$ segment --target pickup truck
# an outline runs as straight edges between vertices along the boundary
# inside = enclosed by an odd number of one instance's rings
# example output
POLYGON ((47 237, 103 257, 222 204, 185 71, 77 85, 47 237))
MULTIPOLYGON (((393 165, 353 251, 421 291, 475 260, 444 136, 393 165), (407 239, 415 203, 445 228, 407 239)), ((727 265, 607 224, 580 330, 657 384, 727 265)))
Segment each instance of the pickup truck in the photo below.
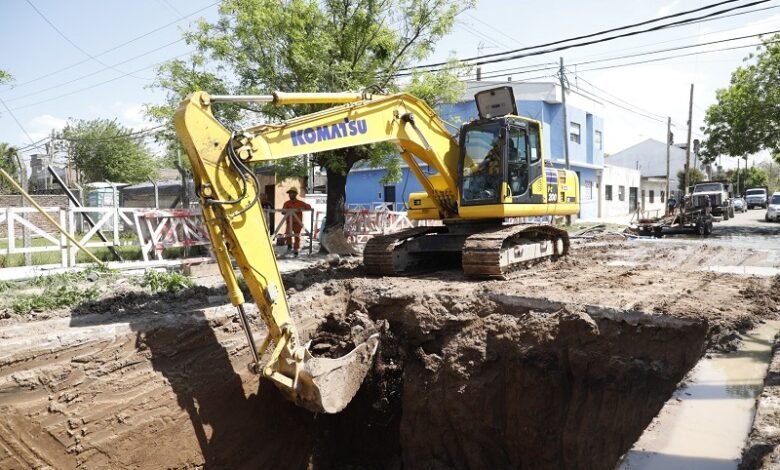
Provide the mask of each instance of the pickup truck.
POLYGON ((720 182, 703 182, 695 185, 691 197, 693 207, 701 208, 705 207, 705 202, 707 196, 709 198, 712 216, 718 216, 722 217, 724 221, 734 216, 734 208, 731 206, 728 191, 725 185, 720 182))
POLYGON ((755 207, 760 207, 766 209, 768 200, 768 189, 765 187, 759 187, 755 188, 750 188, 746 190, 745 197, 748 209, 751 209, 755 207))

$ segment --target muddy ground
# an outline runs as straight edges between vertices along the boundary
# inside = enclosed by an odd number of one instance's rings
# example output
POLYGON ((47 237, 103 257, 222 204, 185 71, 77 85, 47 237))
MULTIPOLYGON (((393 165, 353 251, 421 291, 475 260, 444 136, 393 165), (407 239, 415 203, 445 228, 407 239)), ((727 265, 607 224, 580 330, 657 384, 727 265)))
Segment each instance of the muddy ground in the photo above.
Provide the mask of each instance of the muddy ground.
MULTIPOLYGON (((766 241, 776 234, 757 233, 750 244, 725 229, 721 236, 704 242, 698 239, 638 241, 612 236, 577 241, 567 259, 543 263, 504 281, 469 281, 455 269, 422 273, 406 278, 371 278, 357 264, 323 265, 285 276, 293 312, 305 338, 324 322, 346 325, 354 312, 366 313, 383 333, 374 368, 353 402, 339 415, 315 415, 283 400, 273 386, 251 374, 246 367, 250 359, 242 331, 218 288, 194 288, 179 294, 151 295, 135 283, 104 287, 100 299, 75 308, 23 315, 8 312, 0 327, 0 468, 269 468, 438 469, 461 468, 608 468, 630 447, 688 371, 708 349, 732 350, 739 331, 780 312, 780 279, 711 271, 717 266, 777 267, 777 248, 766 241)), ((258 340, 265 333, 255 311, 250 308, 258 340)))

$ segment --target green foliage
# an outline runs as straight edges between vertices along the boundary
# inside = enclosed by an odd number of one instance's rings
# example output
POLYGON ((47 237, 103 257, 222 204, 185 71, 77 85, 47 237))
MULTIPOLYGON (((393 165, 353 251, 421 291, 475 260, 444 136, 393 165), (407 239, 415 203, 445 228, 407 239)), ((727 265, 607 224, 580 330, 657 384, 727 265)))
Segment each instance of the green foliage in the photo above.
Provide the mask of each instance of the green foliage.
POLYGON ((157 175, 157 164, 142 142, 130 135, 131 130, 123 127, 115 120, 98 119, 90 121, 82 120, 70 122, 62 131, 59 137, 69 142, 69 153, 76 168, 84 176, 84 182, 106 181, 132 183, 144 182, 157 175))
POLYGON ((68 272, 44 276, 39 276, 32 279, 28 282, 28 285, 38 287, 42 287, 46 288, 60 286, 65 286, 80 282, 86 281, 86 271, 75 271, 73 272, 68 272))
MULTIPOLYGON (((699 170, 695 168, 691 168, 689 171, 689 186, 692 186, 700 182, 704 181, 705 175, 699 170)), ((685 173, 683 169, 677 173, 678 183, 678 189, 685 192, 685 173)))
POLYGON ((83 289, 62 285, 49 285, 39 294, 23 294, 13 300, 10 307, 18 314, 27 314, 34 311, 40 312, 57 308, 71 307, 97 298, 99 294, 98 289, 93 286, 83 289))
MULTIPOLYGON (((160 122, 170 122, 180 100, 187 94, 199 89, 213 93, 258 94, 276 91, 301 92, 325 92, 369 90, 396 91, 400 88, 398 70, 425 59, 433 50, 436 42, 451 30, 458 13, 473 6, 474 0, 458 1, 451 0, 222 0, 219 19, 213 23, 202 20, 196 29, 185 34, 187 42, 197 47, 198 55, 189 62, 179 61, 170 62, 158 69, 158 79, 154 86, 168 90, 167 103, 147 107, 148 114, 160 122)), ((367 160, 372 167, 398 158, 397 150, 385 145, 373 145, 320 153, 313 156, 312 163, 325 168, 329 174, 345 175, 358 162, 367 160)), ((462 89, 457 77, 459 69, 455 68, 431 75, 412 75, 411 87, 433 105, 458 98, 462 89)), ((234 127, 248 111, 260 111, 269 121, 282 120, 323 109, 323 105, 265 106, 239 108, 221 105, 214 108, 218 118, 228 127, 234 127)), ((328 225, 332 226, 343 213, 344 192, 329 195, 328 225)), ((293 159, 290 163, 274 162, 281 176, 301 175, 302 161, 293 159)), ((176 142, 172 132, 163 137, 176 142)))
POLYGON ((731 176, 731 182, 738 185, 734 187, 737 194, 744 194, 746 188, 768 186, 769 180, 769 175, 767 170, 759 167, 751 167, 747 168, 741 168, 738 173, 735 171, 731 176))
POLYGON ((170 272, 166 271, 162 272, 151 270, 145 273, 144 278, 144 282, 150 289, 153 293, 160 292, 165 292, 174 293, 187 288, 195 286, 191 279, 177 272, 170 272))
MULTIPOLYGON (((13 178, 18 181, 19 170, 18 155, 17 149, 9 144, 5 143, 0 143, 0 167, 4 170, 13 178)), ((10 184, 4 178, 0 178, 0 194, 9 194, 15 192, 10 184)))
POLYGON ((775 155, 780 154, 780 128, 777 124, 777 110, 780 105, 780 76, 777 72, 780 68, 780 35, 776 35, 771 38, 764 39, 763 45, 758 47, 757 54, 750 54, 746 59, 746 65, 738 68, 732 73, 731 82, 728 88, 718 90, 716 94, 717 103, 708 108, 705 117, 705 125, 702 129, 706 137, 703 143, 701 154, 704 162, 709 162, 721 155, 736 157, 743 157, 764 150, 769 150, 775 155))
POLYGON ((7 84, 12 82, 13 81, 13 77, 9 72, 0 69, 0 84, 7 84))

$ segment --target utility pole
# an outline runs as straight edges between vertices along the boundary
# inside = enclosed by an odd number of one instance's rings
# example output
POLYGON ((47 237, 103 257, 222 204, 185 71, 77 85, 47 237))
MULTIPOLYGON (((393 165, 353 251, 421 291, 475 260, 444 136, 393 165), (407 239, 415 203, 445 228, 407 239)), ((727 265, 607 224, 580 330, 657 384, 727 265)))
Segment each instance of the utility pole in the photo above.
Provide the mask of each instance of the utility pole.
POLYGON ((559 76, 562 95, 563 117, 564 150, 565 164, 566 170, 570 169, 569 150, 568 121, 568 117, 566 101, 566 83, 563 57, 560 57, 560 63, 559 76))
POLYGON ((738 158, 737 161, 738 165, 737 166, 736 175, 736 179, 737 191, 741 193, 745 192, 744 191, 740 191, 739 168, 740 170, 740 158, 738 158))
MULTIPOLYGON (((667 134, 666 157, 666 197, 667 201, 670 197, 670 148, 672 144, 671 123, 671 117, 668 117, 667 124, 667 134)), ((666 206, 666 212, 668 213, 669 204, 667 203, 666 206)))
POLYGON ((688 127, 686 149, 685 177, 684 179, 685 185, 684 191, 686 195, 687 194, 690 181, 689 177, 690 169, 690 157, 692 130, 692 114, 693 104, 694 84, 691 84, 690 91, 689 109, 688 118, 688 127))
MULTIPOLYGON (((560 57, 560 64, 559 75, 562 98, 563 116, 563 129, 564 145, 565 167, 569 171, 571 167, 570 164, 569 153, 568 118, 566 100, 566 81, 563 57, 560 57)), ((566 215, 566 226, 571 225, 571 215, 566 215)))

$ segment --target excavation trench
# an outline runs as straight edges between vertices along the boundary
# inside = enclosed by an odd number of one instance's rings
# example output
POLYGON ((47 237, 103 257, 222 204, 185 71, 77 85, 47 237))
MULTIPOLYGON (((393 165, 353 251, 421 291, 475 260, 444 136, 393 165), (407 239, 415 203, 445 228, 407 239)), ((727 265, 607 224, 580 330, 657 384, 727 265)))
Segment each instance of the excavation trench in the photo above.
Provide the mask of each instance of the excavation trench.
POLYGON ((341 415, 316 417, 316 437, 311 442, 309 468, 551 468, 611 468, 638 438, 700 356, 706 342, 706 325, 698 321, 590 306, 559 304, 545 300, 482 292, 465 295, 395 295, 382 288, 365 288, 347 292, 331 292, 339 301, 311 301, 331 308, 328 317, 329 332, 349 330, 354 314, 368 315, 382 331, 382 340, 373 371, 353 403, 341 415))
MULTIPOLYGON (((350 347, 337 336, 350 330, 355 316, 369 317, 381 333, 380 347, 368 378, 350 405, 338 415, 316 415, 285 401, 272 385, 247 372, 248 353, 231 308, 164 315, 115 316, 93 313, 72 317, 68 328, 37 350, 5 357, 0 342, 0 414, 0 468, 239 468, 322 469, 579 468, 610 469, 635 442, 701 355, 707 340, 707 325, 701 321, 582 305, 564 305, 541 299, 506 295, 480 289, 430 294, 377 287, 371 284, 332 280, 322 289, 307 289, 291 298, 301 328, 315 333, 318 355, 350 347)), ((65 319, 33 324, 45 336, 65 319)))

